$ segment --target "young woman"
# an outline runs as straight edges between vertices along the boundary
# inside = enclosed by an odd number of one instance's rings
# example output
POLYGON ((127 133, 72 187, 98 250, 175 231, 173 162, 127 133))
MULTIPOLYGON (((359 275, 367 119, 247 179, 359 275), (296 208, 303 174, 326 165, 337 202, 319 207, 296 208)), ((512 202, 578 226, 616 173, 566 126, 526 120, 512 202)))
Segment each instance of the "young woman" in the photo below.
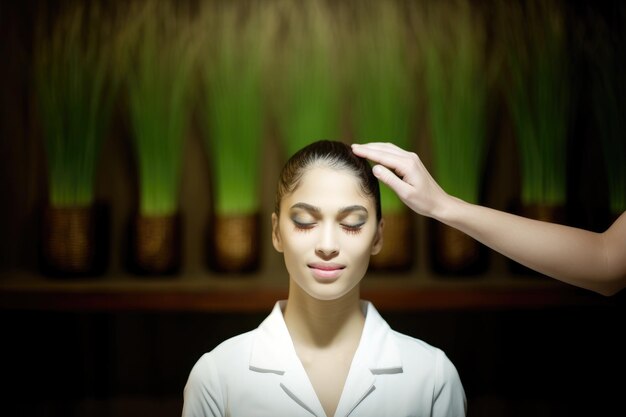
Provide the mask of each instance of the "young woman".
POLYGON ((408 152, 392 144, 386 143, 371 143, 363 145, 353 145, 353 152, 378 164, 372 169, 376 177, 393 189, 404 202, 415 212, 436 219, 463 232, 504 255, 526 266, 558 280, 606 295, 612 295, 626 287, 626 211, 603 234, 561 225, 538 221, 468 203, 446 194, 430 175, 416 154, 408 152))
POLYGON ((246 417, 351 416, 383 417, 422 416, 464 416, 466 409, 465 393, 455 367, 442 351, 424 342, 393 331, 370 303, 360 300, 359 285, 367 270, 370 256, 381 250, 383 229, 378 184, 367 161, 354 155, 349 146, 339 142, 320 141, 303 148, 286 163, 279 180, 275 211, 272 216, 272 239, 275 249, 283 254, 289 278, 289 299, 277 303, 269 316, 257 329, 228 340, 200 358, 191 372, 184 393, 183 417, 218 416, 246 417))

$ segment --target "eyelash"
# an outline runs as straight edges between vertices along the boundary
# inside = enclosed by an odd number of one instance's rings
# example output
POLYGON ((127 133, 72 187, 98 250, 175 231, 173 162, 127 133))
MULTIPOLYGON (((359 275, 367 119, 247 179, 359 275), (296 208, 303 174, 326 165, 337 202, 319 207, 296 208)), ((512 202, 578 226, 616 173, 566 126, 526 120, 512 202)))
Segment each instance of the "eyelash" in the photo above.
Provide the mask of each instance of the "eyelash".
POLYGON ((357 225, 342 225, 342 228, 349 234, 357 234, 361 232, 362 228, 363 225, 361 224, 357 225))
MULTIPOLYGON (((314 227, 316 223, 302 223, 292 220, 297 231, 306 232, 310 231, 314 227)), ((357 234, 361 232, 363 224, 358 224, 356 225, 341 225, 342 229, 349 234, 357 234)))
POLYGON ((316 223, 302 223, 295 221, 297 220, 292 220, 297 231, 306 232, 310 231, 312 229, 315 224, 316 223))

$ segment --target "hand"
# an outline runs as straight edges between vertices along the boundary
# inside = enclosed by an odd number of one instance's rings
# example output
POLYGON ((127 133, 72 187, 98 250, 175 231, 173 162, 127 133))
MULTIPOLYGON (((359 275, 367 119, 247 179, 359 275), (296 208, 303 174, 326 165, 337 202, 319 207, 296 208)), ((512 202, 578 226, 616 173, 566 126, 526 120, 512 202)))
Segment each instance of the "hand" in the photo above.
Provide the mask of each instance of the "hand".
POLYGON ((377 164, 373 168, 374 175, 382 182, 391 188, 405 204, 417 213, 431 217, 442 207, 448 196, 435 181, 427 170, 418 156, 414 153, 408 152, 391 143, 370 143, 366 144, 352 144, 352 150, 357 155, 368 159, 377 164))

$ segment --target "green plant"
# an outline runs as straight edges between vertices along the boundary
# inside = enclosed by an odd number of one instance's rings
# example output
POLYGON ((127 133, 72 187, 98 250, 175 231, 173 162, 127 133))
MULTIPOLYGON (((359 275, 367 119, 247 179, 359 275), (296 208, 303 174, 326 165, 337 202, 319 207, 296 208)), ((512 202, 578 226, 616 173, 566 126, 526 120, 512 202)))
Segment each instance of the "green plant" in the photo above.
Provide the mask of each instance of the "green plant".
POLYGON ((486 49, 487 35, 483 15, 466 1, 438 2, 428 9, 419 10, 417 17, 417 41, 420 47, 424 70, 426 95, 428 107, 427 112, 433 149, 435 178, 446 191, 466 201, 478 204, 486 144, 486 118, 488 93, 493 65, 489 64, 486 49))
POLYGON ((242 8, 240 3, 229 3, 220 7, 211 4, 205 8, 202 20, 203 31, 203 46, 200 50, 203 93, 201 111, 207 149, 212 165, 215 183, 215 206, 217 214, 251 214, 259 211, 258 185, 261 145, 264 135, 264 119, 263 86, 268 46, 268 15, 263 9, 252 6, 247 10, 242 8))
POLYGON ((569 118, 570 112, 570 74, 568 70, 568 54, 564 13, 558 3, 553 1, 530 1, 523 8, 515 3, 508 3, 501 11, 505 26, 501 31, 509 78, 504 90, 512 118, 521 156, 522 184, 521 202, 526 205, 535 204, 564 205, 566 198, 566 162, 569 118))
MULTIPOLYGON (((609 209, 614 214, 619 214, 626 211, 626 100, 626 60, 622 48, 626 41, 626 30, 621 26, 611 31, 600 18, 596 17, 592 22, 587 52, 591 70, 592 99, 596 126, 600 135, 604 157, 609 189, 609 209)), ((626 21, 626 7, 620 5, 618 12, 622 22, 626 21)))
POLYGON ((131 124, 138 166, 140 197, 140 214, 145 215, 171 215, 177 211, 181 171, 181 157, 188 121, 190 98, 189 91, 193 62, 190 24, 167 2, 147 2, 142 5, 130 8, 126 25, 129 59, 127 83, 131 124))
POLYGON ((278 64, 273 78, 275 96, 274 101, 278 127, 288 154, 290 155, 311 142, 322 139, 336 139, 340 132, 341 95, 339 78, 335 66, 337 57, 334 45, 334 30, 326 6, 314 1, 286 2, 284 9, 279 10, 286 18, 288 32, 281 42, 280 52, 276 59, 278 64))
POLYGON ((87 206, 94 202, 94 182, 99 153, 110 117, 119 78, 113 70, 112 62, 113 40, 110 23, 96 6, 88 9, 81 4, 63 11, 51 29, 51 33, 46 33, 46 25, 40 21, 34 49, 34 79, 44 134, 49 176, 49 200, 52 207, 87 206))
MULTIPOLYGON (((366 2, 367 8, 360 5, 357 14, 352 52, 350 55, 351 89, 354 99, 352 121, 358 141, 377 141, 392 142, 404 149, 410 149, 412 132, 411 120, 415 113, 416 87, 414 83, 414 74, 408 54, 406 42, 406 25, 402 20, 397 4, 390 2, 366 2)), ((404 209, 404 205, 390 188, 381 184, 381 199, 386 213, 398 212, 404 209)))

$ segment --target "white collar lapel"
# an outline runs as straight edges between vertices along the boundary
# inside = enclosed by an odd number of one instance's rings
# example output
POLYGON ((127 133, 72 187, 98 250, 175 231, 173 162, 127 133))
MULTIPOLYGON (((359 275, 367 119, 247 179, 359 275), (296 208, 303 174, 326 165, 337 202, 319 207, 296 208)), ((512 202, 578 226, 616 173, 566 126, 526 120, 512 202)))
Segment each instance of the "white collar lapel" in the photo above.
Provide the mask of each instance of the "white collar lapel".
MULTIPOLYGON (((322 406, 297 355, 282 314, 285 301, 276 302, 273 311, 260 325, 254 339, 249 366, 251 371, 273 373, 282 376, 280 383, 281 387, 290 398, 315 416, 325 416, 322 406)), ((366 319, 360 342, 352 362, 351 367, 335 416, 339 417, 348 416, 360 402, 375 390, 375 376, 382 374, 394 374, 403 372, 399 349, 393 337, 393 332, 371 303, 362 301, 362 306, 366 319)))
POLYGON ((317 396, 297 355, 283 317, 282 311, 285 305, 286 301, 278 301, 270 314, 260 325, 254 339, 249 365, 250 371, 281 375, 280 386, 290 398, 315 416, 323 417, 325 414, 317 396))
POLYGON ((375 390, 375 375, 402 373, 402 363, 400 354, 391 329, 370 302, 362 302, 362 307, 366 316, 365 324, 359 345, 352 363, 351 367, 335 416, 340 417, 348 416, 367 396, 375 390))
POLYGON ((249 365, 250 369, 254 371, 275 373, 281 375, 285 373, 290 366, 292 366, 293 360, 290 356, 291 354, 295 355, 295 351, 289 334, 283 319, 281 308, 281 303, 279 300, 275 305, 270 315, 260 324, 254 337, 249 365))
POLYGON ((363 357, 372 373, 377 374, 390 374, 402 372, 402 362, 399 348, 394 337, 393 331, 384 319, 380 315, 371 302, 363 302, 364 309, 366 309, 366 321, 361 342, 359 348, 363 353, 363 357))

